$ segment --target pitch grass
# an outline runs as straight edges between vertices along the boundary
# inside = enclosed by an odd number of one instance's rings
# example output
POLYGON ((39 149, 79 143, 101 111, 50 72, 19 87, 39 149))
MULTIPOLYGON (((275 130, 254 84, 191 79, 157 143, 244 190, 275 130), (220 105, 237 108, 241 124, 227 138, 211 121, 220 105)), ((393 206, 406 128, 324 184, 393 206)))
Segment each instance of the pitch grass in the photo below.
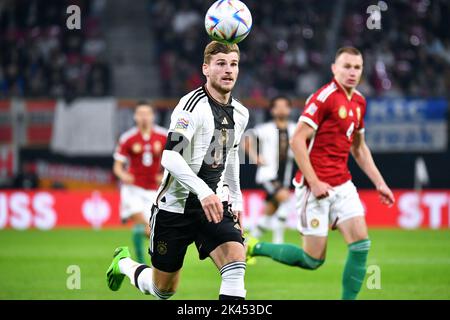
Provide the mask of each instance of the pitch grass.
MULTIPOLYGON (((153 299, 142 294, 129 284, 127 278, 119 292, 112 292, 107 288, 104 273, 110 262, 114 248, 120 245, 131 245, 131 234, 129 230, 65 230, 48 231, 22 231, 4 230, 0 231, 0 299, 153 299), (81 290, 68 290, 66 284, 68 278, 67 269, 71 265, 78 265, 81 271, 81 290)), ((364 285, 359 299, 450 299, 450 231, 433 231, 371 230, 372 249, 369 256, 369 265, 378 265, 381 272, 381 289, 369 289, 364 285)), ((249 299, 340 299, 341 277, 346 255, 346 246, 338 232, 331 232, 326 263, 317 271, 308 271, 282 265, 265 258, 259 258, 256 265, 247 267, 246 284, 249 299)), ((181 284, 174 299, 217 299, 220 282, 220 278, 211 260, 199 261, 195 247, 191 246, 186 257, 181 277, 181 284)), ((288 231, 286 237, 288 242, 299 243, 299 237, 295 231, 288 231)))

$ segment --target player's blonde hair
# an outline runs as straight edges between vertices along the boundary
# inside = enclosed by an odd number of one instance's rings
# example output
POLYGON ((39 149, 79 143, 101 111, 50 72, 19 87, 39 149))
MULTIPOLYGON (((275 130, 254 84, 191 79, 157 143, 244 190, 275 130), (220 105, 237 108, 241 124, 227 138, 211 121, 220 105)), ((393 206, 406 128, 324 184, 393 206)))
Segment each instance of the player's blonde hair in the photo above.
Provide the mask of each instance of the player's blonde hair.
POLYGON ((353 55, 358 55, 362 56, 361 52, 356 48, 351 46, 345 46, 347 47, 342 47, 337 50, 335 57, 335 62, 341 54, 346 53, 353 55))
POLYGON ((217 54, 219 53, 223 53, 227 54, 232 52, 236 52, 240 58, 240 52, 239 48, 237 44, 226 44, 216 41, 212 41, 205 47, 204 54, 204 62, 205 64, 209 64, 212 56, 217 54))

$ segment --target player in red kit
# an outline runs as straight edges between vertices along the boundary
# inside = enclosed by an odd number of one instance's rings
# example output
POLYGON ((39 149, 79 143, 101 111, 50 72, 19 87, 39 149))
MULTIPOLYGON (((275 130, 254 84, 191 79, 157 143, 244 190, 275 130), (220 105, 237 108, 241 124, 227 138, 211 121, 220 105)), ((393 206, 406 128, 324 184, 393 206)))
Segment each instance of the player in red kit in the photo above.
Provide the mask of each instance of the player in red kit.
POLYGON ((114 165, 113 170, 115 174, 121 181, 121 204, 120 213, 123 224, 129 220, 134 222, 133 233, 133 242, 135 246, 137 259, 142 262, 144 261, 144 255, 143 238, 150 236, 149 220, 151 213, 151 207, 162 176, 162 171, 160 163, 162 154, 166 141, 166 130, 154 124, 154 116, 152 107, 147 102, 139 102, 135 108, 134 117, 136 126, 130 129, 121 135, 119 142, 114 154, 114 165))
POLYGON ((291 140, 291 144, 299 169, 294 181, 296 187, 297 209, 299 216, 298 228, 303 237, 303 249, 291 244, 280 245, 258 242, 254 238, 248 242, 247 256, 266 256, 285 264, 311 270, 315 270, 325 262, 328 229, 339 229, 348 246, 348 254, 342 278, 342 299, 356 299, 365 277, 367 257, 370 245, 363 207, 347 166, 348 156, 350 152, 357 163, 370 179, 377 189, 382 203, 392 205, 395 200, 393 195, 376 166, 364 138, 364 117, 366 110, 366 100, 355 88, 359 83, 363 68, 363 59, 361 53, 354 47, 345 47, 338 50, 332 68, 334 79, 312 95, 307 101, 296 130, 291 140))

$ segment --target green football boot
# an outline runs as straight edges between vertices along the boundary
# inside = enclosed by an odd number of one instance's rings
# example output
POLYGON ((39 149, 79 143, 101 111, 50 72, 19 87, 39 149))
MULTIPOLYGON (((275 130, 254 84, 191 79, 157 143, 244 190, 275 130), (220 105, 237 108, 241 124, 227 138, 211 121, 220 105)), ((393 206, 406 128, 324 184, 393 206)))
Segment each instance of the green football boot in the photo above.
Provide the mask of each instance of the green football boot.
POLYGON ((124 274, 121 274, 119 267, 119 260, 124 259, 122 258, 130 257, 130 253, 128 247, 119 247, 115 249, 112 261, 106 273, 106 279, 108 287, 113 291, 119 290, 125 276, 124 274))
POLYGON ((256 257, 253 257, 253 251, 256 244, 260 241, 256 238, 249 235, 247 235, 246 238, 246 261, 248 265, 252 265, 256 264, 256 257))

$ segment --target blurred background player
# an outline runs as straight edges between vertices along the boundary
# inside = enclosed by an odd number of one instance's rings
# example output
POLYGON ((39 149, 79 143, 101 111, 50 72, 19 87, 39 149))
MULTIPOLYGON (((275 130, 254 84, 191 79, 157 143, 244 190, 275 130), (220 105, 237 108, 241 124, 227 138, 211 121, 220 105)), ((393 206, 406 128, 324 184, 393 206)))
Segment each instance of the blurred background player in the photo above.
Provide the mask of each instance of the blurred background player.
POLYGON ((250 256, 266 256, 284 264, 311 270, 319 268, 325 261, 329 223, 333 230, 338 228, 348 246, 348 253, 342 280, 342 299, 356 299, 365 277, 367 256, 370 247, 364 209, 347 166, 348 156, 350 151, 359 166, 370 179, 375 187, 383 204, 392 205, 395 201, 393 195, 373 161, 371 153, 364 140, 364 117, 366 109, 366 99, 355 89, 361 78, 363 67, 363 59, 360 51, 352 47, 344 47, 337 51, 332 68, 334 79, 313 94, 307 101, 291 143, 299 169, 295 178, 297 205, 299 216, 298 228, 303 237, 303 250, 294 245, 286 244, 257 243, 254 239, 248 243, 248 252, 250 256))
POLYGON ((122 223, 129 221, 134 222, 132 239, 135 247, 137 261, 144 262, 144 250, 143 239, 150 237, 150 232, 149 223, 151 208, 156 192, 162 177, 162 171, 160 163, 163 149, 166 142, 167 130, 154 124, 154 114, 153 109, 149 103, 142 101, 135 106, 134 119, 136 126, 123 133, 120 138, 118 145, 114 154, 114 164, 113 168, 114 174, 121 180, 120 195, 121 200, 120 211, 122 223))
POLYGON ((256 182, 263 187, 266 193, 266 205, 264 211, 264 215, 250 232, 253 237, 260 238, 265 231, 272 227, 273 231, 273 243, 284 243, 284 232, 286 219, 290 209, 289 204, 290 192, 289 188, 293 177, 294 157, 292 152, 289 147, 289 139, 293 136, 296 126, 295 122, 289 120, 292 104, 288 97, 279 95, 270 101, 270 112, 272 119, 265 123, 260 124, 251 130, 251 134, 245 144, 245 149, 250 159, 251 163, 257 163, 256 182), (272 219, 276 212, 276 220, 272 219))

